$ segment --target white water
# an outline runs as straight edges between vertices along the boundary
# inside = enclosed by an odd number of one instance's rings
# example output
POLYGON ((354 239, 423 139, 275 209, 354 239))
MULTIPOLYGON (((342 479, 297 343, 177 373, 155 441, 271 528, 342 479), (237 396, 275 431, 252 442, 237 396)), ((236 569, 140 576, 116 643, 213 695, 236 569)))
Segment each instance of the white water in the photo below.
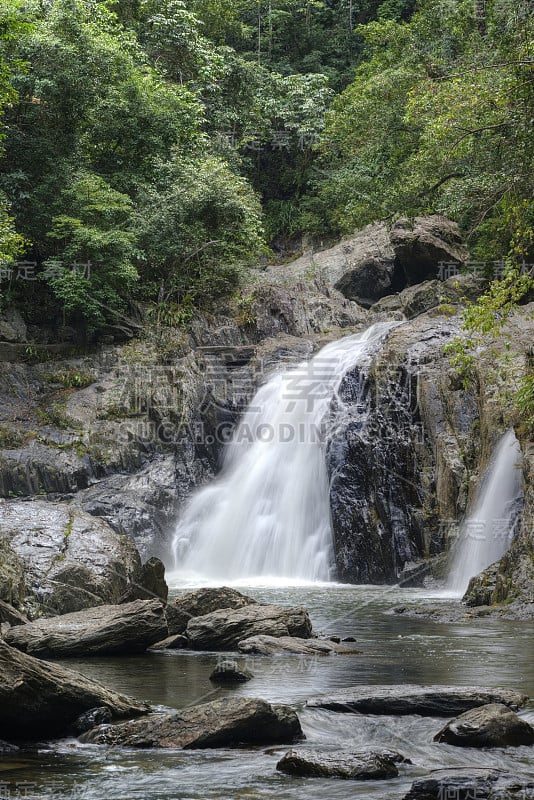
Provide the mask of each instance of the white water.
POLYGON ((346 337, 323 348, 312 360, 286 372, 275 374, 256 394, 227 447, 222 471, 217 479, 194 494, 177 526, 173 543, 174 571, 169 578, 177 585, 254 581, 264 584, 284 584, 331 580, 334 576, 328 478, 323 443, 322 424, 346 372, 357 365, 368 367, 378 346, 396 323, 377 323, 362 333, 346 337))
POLYGON ((521 452, 519 444, 511 428, 499 441, 477 496, 473 512, 464 520, 453 554, 447 587, 454 596, 462 596, 467 589, 470 579, 501 558, 508 549, 515 534, 518 522, 518 502, 522 496, 523 488, 521 465, 521 452))

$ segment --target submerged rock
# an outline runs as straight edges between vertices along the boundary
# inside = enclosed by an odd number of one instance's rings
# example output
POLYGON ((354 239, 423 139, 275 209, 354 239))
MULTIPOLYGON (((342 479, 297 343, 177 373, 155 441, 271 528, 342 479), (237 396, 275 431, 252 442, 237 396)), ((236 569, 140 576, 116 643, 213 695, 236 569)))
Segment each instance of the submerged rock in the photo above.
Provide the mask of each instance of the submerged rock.
POLYGON ((48 619, 42 619, 9 630, 5 637, 7 643, 31 655, 41 658, 122 654, 143 652, 152 644, 166 637, 167 625, 162 604, 156 600, 139 600, 128 604, 101 606, 48 619))
POLYGON ((148 712, 150 706, 108 690, 77 672, 45 662, 18 651, 0 640, 0 736, 10 739, 33 740, 41 738, 68 734, 72 726, 81 714, 92 709, 105 706, 115 718, 134 717, 148 712))
POLYGON ((515 800, 534 796, 534 781, 527 776, 514 775, 503 770, 484 768, 468 767, 454 771, 438 770, 429 776, 414 781, 410 790, 405 796, 403 800, 444 800, 449 797, 458 800, 515 800))
POLYGON ((242 683, 251 680, 254 676, 252 672, 245 666, 239 665, 237 661, 231 659, 227 659, 218 663, 210 676, 210 681, 223 684, 234 683, 242 683))
POLYGON ((327 655, 360 652, 352 648, 330 640, 316 639, 306 639, 294 637, 277 637, 265 635, 257 635, 238 642, 238 651, 248 654, 260 654, 264 655, 281 654, 314 655, 327 655))
POLYGON ((246 698, 226 698, 188 708, 174 714, 159 714, 133 721, 110 726, 101 726, 81 736, 82 742, 143 748, 161 748, 194 749, 224 747, 244 745, 261 745, 291 743, 303 738, 302 730, 297 715, 287 706, 273 706, 262 700, 246 698))
POLYGON ((291 775, 307 777, 329 777, 359 780, 377 780, 398 777, 398 770, 395 762, 405 761, 403 756, 386 751, 354 751, 349 752, 339 751, 331 753, 300 749, 288 751, 277 764, 276 769, 291 775))
POLYGON ((307 706, 326 709, 339 712, 384 715, 406 715, 417 714, 423 716, 449 716, 492 703, 501 703, 513 709, 525 706, 528 697, 512 690, 501 688, 487 689, 475 687, 457 687, 404 685, 398 686, 378 685, 376 686, 356 686, 307 700, 307 706))
POLYGON ((500 747, 530 745, 534 744, 534 728, 504 704, 492 703, 481 707, 469 710, 450 722, 434 737, 434 741, 445 743, 461 747, 500 747))
POLYGON ((294 636, 307 639, 312 635, 312 625, 306 609, 302 607, 284 607, 273 605, 254 604, 235 609, 223 609, 189 621, 186 633, 194 650, 232 650, 237 648, 239 642, 252 636, 265 635, 277 637, 294 636))

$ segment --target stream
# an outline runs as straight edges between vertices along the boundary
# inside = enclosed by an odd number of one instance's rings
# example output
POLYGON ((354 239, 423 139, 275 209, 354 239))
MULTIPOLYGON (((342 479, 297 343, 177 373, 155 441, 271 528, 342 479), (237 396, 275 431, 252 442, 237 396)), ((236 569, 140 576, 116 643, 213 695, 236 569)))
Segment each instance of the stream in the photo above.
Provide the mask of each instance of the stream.
MULTIPOLYGON (((413 765, 400 765, 398 779, 364 782, 289 777, 276 771, 276 763, 289 746, 193 751, 140 751, 83 745, 73 739, 39 745, 34 751, 1 758, 0 797, 51 800, 268 800, 312 800, 362 798, 369 800, 402 798, 415 778, 441 767, 489 766, 502 767, 534 777, 534 748, 523 747, 485 750, 464 749, 431 742, 434 735, 445 723, 445 719, 341 714, 303 707, 307 697, 356 684, 403 684, 412 683, 510 687, 534 696, 534 643, 531 623, 480 617, 461 623, 446 623, 388 615, 385 611, 397 604, 444 602, 427 590, 317 583, 288 586, 239 585, 239 589, 260 601, 307 606, 316 632, 355 637, 358 654, 315 657, 287 656, 257 656, 238 659, 253 671, 255 679, 234 689, 214 689, 208 678, 221 654, 172 651, 117 658, 71 659, 62 663, 112 688, 162 707, 176 709, 220 697, 231 692, 295 705, 310 747, 354 749, 370 746, 396 749, 412 760, 413 765)), ((534 724, 534 705, 520 713, 534 724)))

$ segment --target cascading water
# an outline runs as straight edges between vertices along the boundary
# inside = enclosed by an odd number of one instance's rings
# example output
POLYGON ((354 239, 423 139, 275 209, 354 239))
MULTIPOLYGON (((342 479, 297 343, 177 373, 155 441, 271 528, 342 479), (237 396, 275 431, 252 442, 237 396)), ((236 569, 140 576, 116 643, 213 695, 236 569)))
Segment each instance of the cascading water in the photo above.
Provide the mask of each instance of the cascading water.
POLYGON ((249 580, 261 578, 285 581, 329 581, 334 573, 328 478, 323 445, 323 422, 345 373, 354 366, 368 366, 376 349, 396 323, 377 323, 362 333, 346 337, 326 346, 311 360, 289 371, 276 374, 257 392, 227 447, 220 476, 193 496, 178 524, 173 543, 175 566, 174 578, 181 583, 249 580))
POLYGON ((507 550, 515 534, 518 525, 523 488, 521 465, 521 450, 512 428, 501 437, 492 458, 489 467, 478 493, 473 511, 463 522, 453 554, 447 586, 448 590, 455 595, 462 596, 467 589, 470 579, 501 558, 507 550))

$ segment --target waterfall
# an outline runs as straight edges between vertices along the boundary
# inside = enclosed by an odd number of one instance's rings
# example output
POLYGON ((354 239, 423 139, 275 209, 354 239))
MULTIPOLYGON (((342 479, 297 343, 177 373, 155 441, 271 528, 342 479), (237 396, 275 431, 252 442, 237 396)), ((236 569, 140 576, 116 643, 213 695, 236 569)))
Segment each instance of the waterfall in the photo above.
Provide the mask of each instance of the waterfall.
POLYGON ((458 539, 453 551, 447 587, 454 595, 462 596, 467 589, 470 579, 501 558, 508 549, 517 529, 523 492, 521 464, 521 450, 513 430, 509 429, 501 438, 496 448, 487 471, 478 491, 473 512, 463 521, 458 539))
POLYGON ((345 337, 324 347, 314 358, 288 371, 275 374, 259 389, 234 432, 232 441, 227 445, 220 475, 212 483, 194 493, 178 523, 173 542, 174 580, 181 583, 274 579, 281 581, 328 581, 335 577, 329 499, 329 486, 324 449, 324 422, 341 382, 348 370, 358 365, 364 369, 370 365, 374 353, 395 323, 376 323, 362 333, 345 337))

